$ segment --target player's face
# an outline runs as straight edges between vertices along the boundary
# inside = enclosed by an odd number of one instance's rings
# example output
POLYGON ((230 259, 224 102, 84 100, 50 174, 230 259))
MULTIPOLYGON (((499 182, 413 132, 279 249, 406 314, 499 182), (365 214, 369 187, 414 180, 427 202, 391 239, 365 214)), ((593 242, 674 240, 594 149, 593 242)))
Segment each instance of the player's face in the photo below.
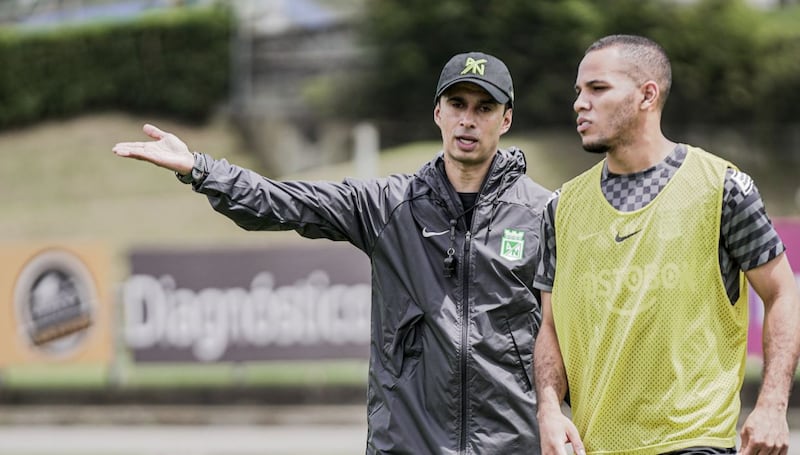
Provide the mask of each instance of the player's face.
POLYGON ((456 161, 465 166, 478 166, 492 159, 497 150, 500 136, 509 130, 512 120, 512 111, 495 101, 488 92, 474 84, 460 83, 450 88, 441 96, 434 109, 434 120, 441 130, 444 151, 446 159, 456 161))
POLYGON ((626 70, 627 66, 620 57, 616 48, 612 47, 590 52, 584 57, 579 66, 575 87, 577 95, 573 107, 577 115, 577 131, 581 137, 583 148, 588 151, 597 153, 612 152, 631 143, 639 133, 643 125, 643 119, 637 106, 641 87, 634 80, 626 70))

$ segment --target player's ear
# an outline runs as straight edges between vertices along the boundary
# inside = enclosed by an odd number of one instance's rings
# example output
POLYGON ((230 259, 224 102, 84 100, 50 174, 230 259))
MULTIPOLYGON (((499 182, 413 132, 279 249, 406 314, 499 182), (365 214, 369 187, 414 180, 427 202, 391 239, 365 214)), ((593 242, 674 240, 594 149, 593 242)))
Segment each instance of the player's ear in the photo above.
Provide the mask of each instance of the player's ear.
POLYGON ((510 108, 504 108, 504 112, 503 119, 501 127, 501 135, 509 131, 512 123, 513 115, 513 109, 509 107, 510 108))
POLYGON ((441 120, 441 96, 436 102, 434 105, 433 115, 434 121, 437 126, 441 126, 440 122, 441 120))
POLYGON ((640 104, 641 109, 646 110, 656 107, 658 104, 658 100, 660 97, 660 89, 658 85, 655 81, 649 80, 642 85, 641 88, 642 100, 640 104))

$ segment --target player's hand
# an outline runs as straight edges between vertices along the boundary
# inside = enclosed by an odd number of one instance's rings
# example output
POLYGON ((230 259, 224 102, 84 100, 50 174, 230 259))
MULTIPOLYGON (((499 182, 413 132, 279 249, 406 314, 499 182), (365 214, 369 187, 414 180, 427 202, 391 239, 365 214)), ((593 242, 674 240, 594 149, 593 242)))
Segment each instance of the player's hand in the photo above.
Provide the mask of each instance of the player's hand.
POLYGON ((144 124, 143 132, 155 140, 146 142, 124 142, 116 144, 112 149, 115 154, 122 157, 127 157, 150 162, 161 167, 183 174, 189 174, 194 164, 194 157, 184 142, 174 135, 149 124, 144 124))
POLYGON ((789 430, 786 413, 776 408, 768 406, 756 406, 744 422, 741 431, 741 446, 740 455, 788 455, 789 430))
POLYGON ((559 412, 549 414, 545 416, 540 414, 538 418, 539 424, 541 443, 541 451, 542 455, 567 455, 566 443, 571 443, 574 455, 585 455, 585 449, 577 429, 570 419, 559 412))

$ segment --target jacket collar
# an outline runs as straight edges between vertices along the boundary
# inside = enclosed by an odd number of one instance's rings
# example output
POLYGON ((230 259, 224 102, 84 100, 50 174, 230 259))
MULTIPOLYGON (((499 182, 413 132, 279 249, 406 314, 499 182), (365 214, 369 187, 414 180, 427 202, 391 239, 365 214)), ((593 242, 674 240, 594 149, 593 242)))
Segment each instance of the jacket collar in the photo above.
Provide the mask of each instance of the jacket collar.
MULTIPOLYGON (((487 175, 484 180, 478 201, 486 199, 495 199, 521 176, 526 173, 526 162, 524 154, 519 148, 511 147, 507 149, 499 149, 493 158, 493 162, 487 175)), ((431 190, 442 198, 446 198, 454 191, 445 174, 443 152, 441 150, 433 159, 421 167, 415 176, 426 183, 431 190)))

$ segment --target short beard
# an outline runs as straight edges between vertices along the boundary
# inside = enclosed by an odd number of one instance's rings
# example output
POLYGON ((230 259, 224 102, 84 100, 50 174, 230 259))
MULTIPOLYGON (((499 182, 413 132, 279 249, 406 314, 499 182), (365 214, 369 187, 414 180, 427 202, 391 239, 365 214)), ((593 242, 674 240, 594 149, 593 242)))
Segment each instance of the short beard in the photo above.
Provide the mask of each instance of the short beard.
POLYGON ((600 143, 591 143, 587 144, 583 144, 583 149, 590 153, 594 153, 599 154, 606 153, 612 148, 608 144, 600 143))

